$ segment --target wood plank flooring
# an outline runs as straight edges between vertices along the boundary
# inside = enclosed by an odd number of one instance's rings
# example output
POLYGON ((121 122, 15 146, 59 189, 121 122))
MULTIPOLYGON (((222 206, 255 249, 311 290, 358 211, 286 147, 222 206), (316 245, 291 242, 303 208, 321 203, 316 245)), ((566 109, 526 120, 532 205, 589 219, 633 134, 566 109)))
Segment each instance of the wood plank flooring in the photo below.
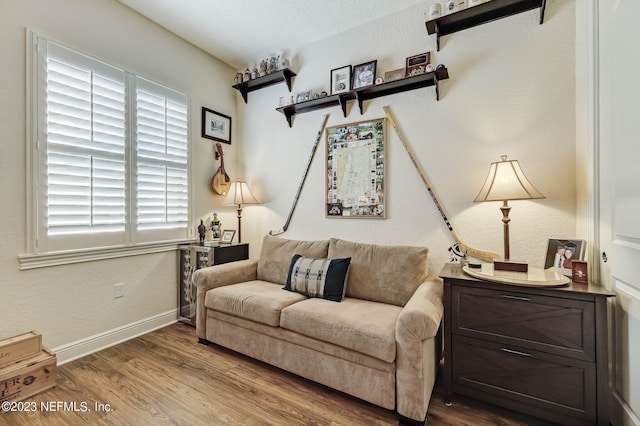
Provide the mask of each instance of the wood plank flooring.
MULTIPOLYGON (((398 425, 397 414, 335 391, 215 345, 206 346, 196 343, 195 328, 182 324, 175 324, 58 367, 58 382, 57 387, 26 400, 37 410, 30 412, 0 412, 0 425, 206 425, 350 425, 398 425), (58 410, 53 412, 42 409, 43 403, 58 410)), ((445 407, 437 385, 430 404, 427 425, 548 425, 542 421, 467 399, 457 398, 452 407, 445 407)))

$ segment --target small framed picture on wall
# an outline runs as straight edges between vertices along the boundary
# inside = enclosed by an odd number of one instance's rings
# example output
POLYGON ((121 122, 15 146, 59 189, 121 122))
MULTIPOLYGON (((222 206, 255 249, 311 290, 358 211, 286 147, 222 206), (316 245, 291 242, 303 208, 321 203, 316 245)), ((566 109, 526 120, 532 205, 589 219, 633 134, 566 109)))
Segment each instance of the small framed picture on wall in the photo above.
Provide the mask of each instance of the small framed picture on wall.
POLYGON ((214 111, 205 107, 202 107, 202 128, 201 137, 209 139, 231 144, 231 124, 232 120, 230 116, 214 111))

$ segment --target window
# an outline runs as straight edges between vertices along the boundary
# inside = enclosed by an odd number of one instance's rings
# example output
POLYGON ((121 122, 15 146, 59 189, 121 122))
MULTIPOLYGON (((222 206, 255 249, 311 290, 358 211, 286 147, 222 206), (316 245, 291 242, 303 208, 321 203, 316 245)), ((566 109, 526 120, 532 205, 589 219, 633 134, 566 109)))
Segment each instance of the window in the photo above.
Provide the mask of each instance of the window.
POLYGON ((186 95, 64 47, 45 38, 32 34, 34 49, 32 64, 32 137, 30 142, 31 168, 31 251, 36 254, 75 250, 130 246, 186 239, 190 213, 189 180, 189 113, 186 95))

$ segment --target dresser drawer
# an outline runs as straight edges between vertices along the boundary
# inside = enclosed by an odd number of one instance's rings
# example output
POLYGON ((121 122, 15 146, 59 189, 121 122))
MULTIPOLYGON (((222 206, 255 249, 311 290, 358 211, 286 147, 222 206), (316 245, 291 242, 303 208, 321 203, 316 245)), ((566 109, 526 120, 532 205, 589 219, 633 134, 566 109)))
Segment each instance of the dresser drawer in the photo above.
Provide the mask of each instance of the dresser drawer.
POLYGON ((524 291, 498 290, 460 286, 452 287, 451 301, 453 305, 452 332, 457 335, 472 337, 568 357, 595 362, 594 306, 592 302, 531 294, 524 291))
POLYGON ((596 422, 596 393, 590 390, 595 389, 596 377, 595 364, 502 344, 460 336, 456 338, 453 347, 453 356, 456 362, 453 368, 453 391, 473 396, 482 396, 487 400, 511 401, 511 405, 522 404, 528 408, 524 410, 536 415, 547 410, 565 418, 562 423, 567 424, 596 422))

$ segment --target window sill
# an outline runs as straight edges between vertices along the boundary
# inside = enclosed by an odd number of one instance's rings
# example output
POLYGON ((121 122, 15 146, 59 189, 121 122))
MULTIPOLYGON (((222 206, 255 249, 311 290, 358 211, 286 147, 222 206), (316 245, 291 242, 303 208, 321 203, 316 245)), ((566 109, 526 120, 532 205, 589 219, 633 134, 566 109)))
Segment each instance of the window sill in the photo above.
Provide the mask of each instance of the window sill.
POLYGON ((91 249, 40 254, 31 254, 19 255, 20 270, 26 270, 93 261, 111 259, 164 252, 176 250, 178 245, 188 243, 192 243, 196 240, 179 240, 133 246, 91 249))

